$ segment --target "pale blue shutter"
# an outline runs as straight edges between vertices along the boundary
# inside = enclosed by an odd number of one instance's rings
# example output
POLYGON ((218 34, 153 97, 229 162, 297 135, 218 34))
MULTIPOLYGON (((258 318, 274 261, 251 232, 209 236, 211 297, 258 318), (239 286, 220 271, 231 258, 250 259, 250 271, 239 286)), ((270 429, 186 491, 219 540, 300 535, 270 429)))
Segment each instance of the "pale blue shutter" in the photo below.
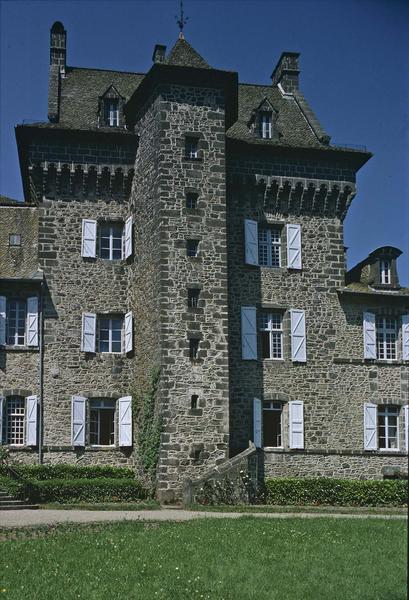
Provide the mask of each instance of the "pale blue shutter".
POLYGON ((124 325, 124 347, 125 353, 132 351, 133 345, 133 316, 131 311, 125 314, 124 325))
POLYGON ((289 407, 289 447, 296 449, 304 449, 304 428, 303 401, 292 401, 288 403, 289 407))
POLYGON ((306 337, 305 314, 304 310, 294 309, 290 309, 291 327, 291 357, 293 362, 306 362, 306 337))
POLYGON ((298 224, 289 224, 286 226, 287 248, 287 267, 290 269, 302 269, 302 257, 301 234, 301 226, 298 224))
POLYGON ((258 266, 258 222, 251 220, 244 220, 245 234, 245 263, 248 264, 258 266))
POLYGON ((97 228, 97 224, 96 220, 88 219, 82 219, 82 239, 81 256, 85 257, 94 258, 96 257, 96 246, 97 228))
POLYGON ((409 453, 409 405, 405 405, 403 408, 404 414, 404 443, 405 451, 409 453))
POLYGON ((4 412, 5 398, 2 396, 0 396, 0 446, 3 442, 3 416, 4 412))
POLYGON ((132 446, 132 398, 133 397, 129 396, 118 398, 119 414, 118 420, 119 438, 119 446, 123 447, 127 447, 132 446))
POLYGON ((241 326, 242 348, 242 358, 245 360, 257 360, 257 336, 256 313, 256 307, 241 307, 241 326))
POLYGON ((0 346, 2 345, 6 345, 6 297, 4 296, 0 296, 0 346))
POLYGON ((95 353, 96 345, 96 314, 90 313, 82 313, 82 329, 81 350, 85 352, 95 353))
POLYGON ((369 403, 364 403, 364 450, 377 450, 377 405, 369 403))
POLYGON ((72 445, 76 446, 85 447, 85 435, 86 413, 86 398, 81 396, 72 396, 72 445))
POLYGON ((38 302, 38 297, 34 296, 27 299, 27 346, 32 347, 37 347, 39 342, 39 325, 38 302))
POLYGON ((124 257, 127 258, 132 255, 133 250, 132 249, 132 216, 131 216, 126 219, 125 223, 124 232, 124 257))
POLYGON ((377 359, 376 344, 376 333, 375 314, 367 312, 363 312, 363 325, 364 347, 364 359, 377 359))
POLYGON ((26 446, 37 446, 37 433, 38 425, 37 427, 38 405, 38 399, 36 395, 26 397, 26 446))
POLYGON ((403 360, 409 360, 409 314, 407 314, 402 316, 402 356, 403 360))
POLYGON ((262 404, 260 399, 254 397, 253 402, 253 440, 256 447, 258 448, 262 447, 262 404))

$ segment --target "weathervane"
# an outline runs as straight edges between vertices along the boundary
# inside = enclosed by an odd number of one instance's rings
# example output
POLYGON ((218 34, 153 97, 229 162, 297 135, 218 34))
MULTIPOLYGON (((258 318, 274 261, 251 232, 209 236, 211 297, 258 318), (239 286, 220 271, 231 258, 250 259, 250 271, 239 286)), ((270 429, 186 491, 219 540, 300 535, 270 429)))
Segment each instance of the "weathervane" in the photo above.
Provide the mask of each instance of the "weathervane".
POLYGON ((180 14, 179 19, 176 15, 176 21, 180 30, 179 35, 179 39, 184 39, 184 35, 183 31, 184 27, 189 19, 189 17, 185 18, 184 13, 183 4, 183 0, 180 0, 180 14))

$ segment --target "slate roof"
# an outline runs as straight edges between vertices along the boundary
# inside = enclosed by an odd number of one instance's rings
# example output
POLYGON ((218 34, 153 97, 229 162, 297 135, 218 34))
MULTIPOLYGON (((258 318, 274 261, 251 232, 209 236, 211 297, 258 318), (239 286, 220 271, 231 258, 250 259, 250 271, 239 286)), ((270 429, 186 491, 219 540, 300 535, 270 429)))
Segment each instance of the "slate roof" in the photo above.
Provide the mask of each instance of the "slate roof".
POLYGON ((388 297, 400 297, 402 296, 409 297, 409 287, 403 287, 396 289, 390 290, 380 289, 376 289, 364 283, 358 282, 353 282, 338 291, 341 293, 364 294, 366 295, 369 294, 373 296, 388 297))
POLYGON ((165 61, 165 64, 176 66, 210 69, 209 65, 187 41, 183 38, 179 38, 176 42, 165 61))
POLYGON ((23 202, 0 194, 0 205, 19 205, 23 206, 24 204, 23 202))

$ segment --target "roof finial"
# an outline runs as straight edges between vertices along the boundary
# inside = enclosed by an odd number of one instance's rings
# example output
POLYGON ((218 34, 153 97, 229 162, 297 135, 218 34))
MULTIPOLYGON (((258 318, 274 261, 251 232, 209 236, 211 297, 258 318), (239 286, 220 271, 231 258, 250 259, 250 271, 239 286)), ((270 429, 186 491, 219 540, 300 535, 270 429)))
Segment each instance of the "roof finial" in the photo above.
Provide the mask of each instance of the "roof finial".
POLYGON ((184 39, 184 35, 183 31, 184 27, 189 19, 189 17, 185 18, 184 13, 183 4, 183 0, 180 0, 180 14, 179 19, 177 16, 175 17, 179 28, 180 30, 179 35, 179 39, 184 39))

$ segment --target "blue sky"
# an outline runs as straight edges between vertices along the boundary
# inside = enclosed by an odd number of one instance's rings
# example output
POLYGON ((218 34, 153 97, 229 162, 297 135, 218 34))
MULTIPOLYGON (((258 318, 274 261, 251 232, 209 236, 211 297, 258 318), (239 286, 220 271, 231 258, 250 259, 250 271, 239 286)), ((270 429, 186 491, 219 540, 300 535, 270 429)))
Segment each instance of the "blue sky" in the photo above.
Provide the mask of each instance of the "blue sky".
MULTIPOLYGON (((238 71, 241 82, 270 83, 270 75, 282 50, 301 51, 301 88, 334 143, 364 145, 375 155, 358 173, 357 193, 345 222, 345 243, 348 247, 348 266, 352 266, 377 247, 384 245, 398 246, 405 253, 398 261, 401 283, 409 285, 409 213, 408 124, 409 76, 407 67, 409 56, 409 3, 405 0, 213 0, 185 0, 185 11, 189 18, 185 36, 213 67, 238 71)), ((55 20, 62 20, 68 32, 68 65, 143 72, 150 68, 154 43, 162 43, 172 47, 178 34, 175 18, 179 4, 177 0, 87 1, 1 0, 0 5, 0 193, 21 199, 22 193, 13 126, 26 120, 46 120, 49 52, 49 28, 55 20)))

